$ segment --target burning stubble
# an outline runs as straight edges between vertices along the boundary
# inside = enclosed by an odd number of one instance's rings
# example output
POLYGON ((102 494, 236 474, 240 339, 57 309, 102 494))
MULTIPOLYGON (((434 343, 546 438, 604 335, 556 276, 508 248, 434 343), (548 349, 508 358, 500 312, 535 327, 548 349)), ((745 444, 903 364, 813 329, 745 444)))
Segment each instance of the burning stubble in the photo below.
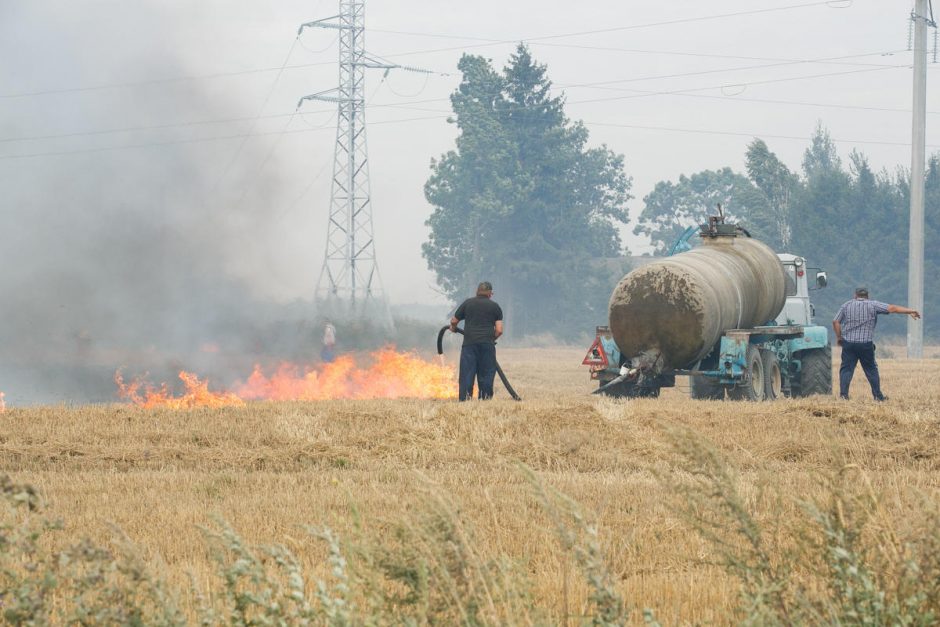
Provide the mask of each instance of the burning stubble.
POLYGON ((283 363, 269 374, 258 364, 246 380, 233 386, 234 391, 211 391, 208 381, 186 371, 178 373, 185 390, 176 396, 166 383, 155 387, 140 377, 126 382, 120 371, 114 376, 120 398, 139 407, 148 408, 191 409, 199 407, 237 407, 249 400, 294 401, 313 401, 343 399, 456 399, 456 377, 451 367, 421 359, 417 354, 386 348, 370 354, 367 367, 358 367, 352 355, 344 355, 331 362, 317 367, 283 363))

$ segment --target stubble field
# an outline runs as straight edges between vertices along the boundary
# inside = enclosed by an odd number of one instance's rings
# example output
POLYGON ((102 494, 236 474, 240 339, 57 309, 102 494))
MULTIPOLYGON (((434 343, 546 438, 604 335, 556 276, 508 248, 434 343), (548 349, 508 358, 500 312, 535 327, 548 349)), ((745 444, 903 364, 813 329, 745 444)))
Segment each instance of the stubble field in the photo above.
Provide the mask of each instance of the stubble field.
MULTIPOLYGON (((940 496, 940 360, 881 359, 884 388, 891 400, 883 405, 872 402, 860 369, 850 403, 822 397, 761 404, 689 401, 685 380, 656 400, 618 401, 594 397, 578 349, 500 349, 499 359, 524 401, 516 404, 501 389, 493 402, 411 401, 335 401, 312 403, 250 403, 245 408, 184 411, 144 410, 122 406, 14 408, 1 415, 0 472, 36 487, 65 526, 64 538, 87 536, 106 544, 117 525, 177 592, 184 613, 195 615, 192 582, 211 591, 214 574, 201 527, 223 518, 250 545, 284 544, 297 556, 311 580, 328 575, 322 550, 312 548, 302 525, 328 526, 342 537, 367 536, 379 544, 392 543, 396 528, 437 503, 451 512, 478 558, 502 560, 528 582, 537 610, 518 617, 518 623, 576 624, 591 612, 592 589, 556 525, 562 514, 540 503, 539 488, 559 490, 579 504, 590 530, 594 521, 611 588, 624 598, 631 621, 641 622, 643 608, 651 608, 663 624, 725 624, 740 611, 739 580, 718 564, 714 544, 693 528, 674 485, 691 477, 676 441, 692 434, 712 443, 733 473, 733 483, 757 523, 780 530, 807 515, 799 502, 829 499, 827 479, 849 466, 878 500, 876 518, 891 521, 893 534, 918 525, 928 514, 924 504, 940 496)), ((767 545, 773 560, 784 541, 767 545)), ((483 613, 493 622, 504 622, 506 615, 483 613)))

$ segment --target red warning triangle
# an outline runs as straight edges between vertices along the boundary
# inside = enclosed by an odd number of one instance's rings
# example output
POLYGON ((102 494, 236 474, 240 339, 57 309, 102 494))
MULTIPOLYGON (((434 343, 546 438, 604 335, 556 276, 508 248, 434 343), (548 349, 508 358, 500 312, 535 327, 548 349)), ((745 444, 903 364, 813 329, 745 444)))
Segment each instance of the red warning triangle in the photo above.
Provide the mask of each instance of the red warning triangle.
POLYGON ((597 337, 587 353, 581 365, 608 367, 609 361, 605 351, 604 350, 600 337, 597 337))

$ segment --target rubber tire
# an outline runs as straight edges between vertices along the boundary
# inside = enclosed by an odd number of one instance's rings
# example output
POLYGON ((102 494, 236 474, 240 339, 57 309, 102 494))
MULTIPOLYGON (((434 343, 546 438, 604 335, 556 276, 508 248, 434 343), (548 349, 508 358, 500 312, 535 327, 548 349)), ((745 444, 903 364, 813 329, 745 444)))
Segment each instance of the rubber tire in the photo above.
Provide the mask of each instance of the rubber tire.
POLYGON ((799 376, 799 385, 798 390, 794 392, 794 396, 801 397, 806 397, 818 394, 831 396, 833 387, 832 368, 832 352, 831 345, 823 348, 805 350, 800 352, 797 357, 801 362, 802 367, 799 376))
POLYGON ((772 401, 783 397, 782 384, 782 374, 779 362, 775 352, 768 350, 761 350, 764 379, 764 401, 772 401))
POLYGON ((728 395, 730 399, 757 402, 764 400, 764 388, 763 363, 760 351, 754 345, 748 345, 746 352, 746 357, 745 362, 750 376, 747 383, 735 386, 728 389, 728 395))
POLYGON ((705 376, 699 375, 691 375, 689 379, 690 385, 690 398, 698 400, 723 400, 725 395, 724 387, 705 376))

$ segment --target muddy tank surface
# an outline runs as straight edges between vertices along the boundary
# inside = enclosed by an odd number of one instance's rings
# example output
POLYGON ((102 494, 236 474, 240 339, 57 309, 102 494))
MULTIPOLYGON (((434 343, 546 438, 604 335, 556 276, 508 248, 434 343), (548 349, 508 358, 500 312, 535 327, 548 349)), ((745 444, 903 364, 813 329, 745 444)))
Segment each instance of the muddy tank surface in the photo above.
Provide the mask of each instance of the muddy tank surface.
POLYGON ((759 241, 742 236, 706 238, 696 249, 641 266, 623 277, 614 290, 609 303, 609 324, 613 338, 623 355, 631 359, 643 356, 658 369, 691 367, 709 352, 726 330, 763 325, 775 319, 785 304, 785 273, 782 265, 772 249, 759 241))

